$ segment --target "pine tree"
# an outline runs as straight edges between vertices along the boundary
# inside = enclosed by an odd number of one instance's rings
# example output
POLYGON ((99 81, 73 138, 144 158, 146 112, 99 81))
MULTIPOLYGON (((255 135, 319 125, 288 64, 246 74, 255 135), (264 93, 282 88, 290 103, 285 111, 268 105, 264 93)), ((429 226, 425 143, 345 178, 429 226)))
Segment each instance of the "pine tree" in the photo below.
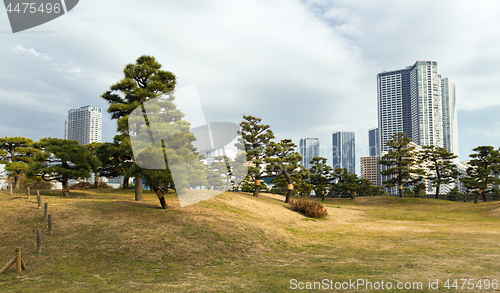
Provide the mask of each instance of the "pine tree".
POLYGON ((467 170, 467 177, 465 177, 460 179, 469 190, 478 190, 474 198, 474 203, 478 203, 478 197, 482 196, 484 202, 487 202, 487 192, 491 191, 492 184, 500 184, 500 179, 492 175, 500 173, 500 151, 495 149, 491 146, 479 146, 473 149, 474 153, 468 156, 472 159, 468 162, 470 166, 467 170))
POLYGON ((261 124, 262 119, 256 117, 243 115, 244 120, 240 123, 242 140, 240 143, 243 144, 246 151, 248 166, 248 174, 254 181, 255 188, 253 194, 256 198, 259 196, 261 180, 265 177, 270 177, 263 174, 263 170, 262 166, 268 155, 266 149, 270 144, 272 139, 274 139, 274 135, 269 125, 261 124))
POLYGON ((5 137, 0 139, 0 163, 6 165, 5 169, 8 173, 8 176, 14 178, 14 189, 19 189, 20 187, 21 179, 29 165, 33 162, 33 156, 40 151, 39 149, 32 147, 33 142, 31 139, 23 137, 5 137))
POLYGON ((123 144, 123 140, 129 140, 129 136, 120 135, 116 135, 113 143, 104 143, 97 148, 96 155, 101 163, 99 169, 98 169, 101 176, 110 178, 115 177, 124 176, 122 187, 125 189, 129 187, 128 184, 129 179, 128 172, 133 164, 133 156, 129 141, 123 144))
MULTIPOLYGON (((336 181, 335 185, 335 189, 344 191, 351 199, 354 199, 356 195, 358 190, 362 189, 364 183, 363 183, 365 179, 359 179, 355 173, 349 173, 346 168, 336 168, 333 173, 336 181)), ((339 197, 340 199, 340 194, 339 197)))
POLYGON ((288 184, 285 202, 289 204, 294 188, 294 183, 292 179, 292 174, 299 171, 299 163, 302 159, 301 155, 295 151, 296 146, 291 139, 283 139, 279 143, 271 142, 270 144, 266 149, 266 156, 265 160, 266 164, 266 173, 270 175, 279 176, 284 175, 288 184))
MULTIPOLYGON (((299 168, 295 170, 290 174, 294 187, 293 191, 293 195, 297 195, 300 197, 304 196, 308 196, 313 189, 315 185, 309 183, 306 179, 308 176, 307 169, 303 169, 299 167, 299 168)), ((281 175, 272 179, 270 182, 274 184, 269 192, 276 194, 285 195, 288 193, 288 181, 285 175, 281 175)))
POLYGON ((27 177, 32 178, 39 177, 45 181, 57 181, 62 184, 64 196, 69 196, 69 188, 68 184, 70 179, 78 180, 90 177, 90 172, 98 166, 99 162, 85 146, 80 146, 77 141, 52 138, 42 138, 39 142, 35 143, 36 147, 43 149, 43 152, 37 153, 34 157, 34 163, 30 165, 26 172, 27 177))
POLYGON ((319 197, 320 192, 323 202, 325 199, 325 195, 328 186, 331 182, 333 178, 333 168, 327 164, 327 159, 322 157, 314 157, 310 162, 311 166, 308 172, 308 182, 314 186, 314 190, 317 197, 319 197))
MULTIPOLYGON (((435 199, 438 199, 441 185, 446 184, 450 184, 454 182, 459 175, 458 171, 453 163, 453 159, 457 158, 457 156, 450 152, 445 148, 432 145, 428 146, 423 146, 421 151, 419 153, 419 162, 425 164, 428 170, 433 172, 426 172, 425 175, 426 179, 432 182, 432 184, 436 189, 435 199)), ((445 198, 446 200, 446 193, 445 198)))
POLYGON ((423 171, 417 167, 415 147, 409 143, 413 141, 407 137, 405 133, 397 133, 392 136, 391 140, 387 141, 386 145, 390 147, 390 149, 387 153, 383 155, 379 163, 380 164, 388 167, 388 169, 381 172, 382 175, 388 176, 391 178, 383 182, 389 189, 394 186, 398 186, 399 197, 404 197, 403 192, 403 187, 412 185, 418 178, 418 177, 423 171))
MULTIPOLYGON (((144 103, 174 90, 176 82, 176 78, 174 74, 168 71, 161 70, 161 64, 157 62, 154 57, 143 55, 137 59, 135 64, 130 64, 126 65, 123 71, 124 75, 124 79, 111 86, 101 97, 109 103, 108 113, 111 113, 113 119, 117 120, 117 129, 120 134, 129 135, 129 129, 128 119, 131 112, 144 103)), ((136 180, 135 199, 139 201, 143 199, 142 192, 142 169, 138 168, 133 168, 129 169, 136 172, 133 174, 136 180)), ((135 130, 139 132, 141 125, 137 124, 135 130)), ((130 147, 128 144, 124 147, 130 147)), ((127 142, 123 139, 122 142, 127 142)))

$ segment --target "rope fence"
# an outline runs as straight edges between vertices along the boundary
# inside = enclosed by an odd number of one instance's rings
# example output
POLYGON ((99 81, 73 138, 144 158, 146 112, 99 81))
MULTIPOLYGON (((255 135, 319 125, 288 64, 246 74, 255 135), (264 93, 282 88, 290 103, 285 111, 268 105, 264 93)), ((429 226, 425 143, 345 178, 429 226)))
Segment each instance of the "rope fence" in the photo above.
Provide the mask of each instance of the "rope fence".
MULTIPOLYGON (((22 250, 24 250, 28 244, 33 243, 36 239, 37 253, 41 254, 42 243, 41 240, 42 229, 48 224, 48 229, 49 235, 52 235, 52 230, 53 224, 52 215, 48 213, 48 203, 44 203, 44 215, 43 222, 39 229, 36 230, 36 235, 30 239, 21 246, 17 247, 15 250, 15 257, 10 260, 4 267, 0 269, 0 274, 5 272, 16 263, 16 272, 19 273, 23 270, 26 270, 27 268, 21 254, 22 250)), ((41 199, 38 189, 37 191, 37 196, 38 208, 42 207, 41 206, 41 199)), ((29 198, 29 188, 28 190, 28 200, 29 198)))

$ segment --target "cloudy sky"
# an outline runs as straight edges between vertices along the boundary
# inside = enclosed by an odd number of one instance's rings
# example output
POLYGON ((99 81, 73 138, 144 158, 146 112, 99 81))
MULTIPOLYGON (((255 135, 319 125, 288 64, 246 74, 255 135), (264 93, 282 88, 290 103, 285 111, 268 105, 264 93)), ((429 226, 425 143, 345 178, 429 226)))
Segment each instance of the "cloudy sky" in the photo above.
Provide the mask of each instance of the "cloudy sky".
MULTIPOLYGON (((323 155, 330 159, 331 133, 340 130, 355 131, 358 157, 367 154, 368 129, 377 126, 376 74, 385 70, 404 68, 418 60, 437 60, 440 74, 451 79, 457 86, 458 122, 460 160, 466 160, 473 147, 480 145, 500 146, 500 1, 374 1, 370 0, 330 1, 313 0, 233 1, 114 1, 83 0, 69 13, 50 22, 23 32, 12 34, 6 11, 0 13, 0 136, 24 136, 37 140, 43 137, 63 137, 64 123, 69 109, 90 105, 107 109, 107 104, 99 96, 123 77, 122 68, 142 55, 152 55, 163 65, 163 69, 173 72, 178 77, 178 87, 196 84, 207 120, 239 123, 243 114, 257 116, 270 125, 278 139, 292 138, 297 145, 300 137, 319 137, 323 155)), ((115 133, 115 124, 104 110, 103 125, 103 141, 111 141, 115 133)))

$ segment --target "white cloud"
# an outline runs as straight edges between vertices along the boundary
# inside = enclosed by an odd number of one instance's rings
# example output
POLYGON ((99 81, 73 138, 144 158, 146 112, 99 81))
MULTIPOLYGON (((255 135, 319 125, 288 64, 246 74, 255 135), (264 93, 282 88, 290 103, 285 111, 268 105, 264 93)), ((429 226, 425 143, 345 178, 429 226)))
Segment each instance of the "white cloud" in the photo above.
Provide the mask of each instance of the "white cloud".
POLYGON ((492 127, 487 129, 483 128, 476 128, 472 127, 468 129, 467 130, 468 134, 473 135, 486 137, 484 138, 496 138, 500 137, 500 121, 498 121, 492 125, 492 127))
POLYGON ((48 61, 52 59, 46 54, 40 53, 38 52, 32 47, 28 49, 20 45, 17 45, 13 47, 13 51, 16 53, 26 53, 31 55, 35 57, 36 58, 40 58, 46 61, 48 61))

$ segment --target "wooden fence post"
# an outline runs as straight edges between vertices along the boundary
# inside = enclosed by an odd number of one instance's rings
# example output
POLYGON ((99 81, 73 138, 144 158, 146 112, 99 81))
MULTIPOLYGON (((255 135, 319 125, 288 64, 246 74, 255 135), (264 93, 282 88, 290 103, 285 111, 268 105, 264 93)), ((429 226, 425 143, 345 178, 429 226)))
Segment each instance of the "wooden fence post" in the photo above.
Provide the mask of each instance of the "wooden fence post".
POLYGON ((38 189, 37 191, 37 197, 38 209, 42 208, 41 207, 42 202, 41 201, 41 197, 38 189))
POLYGON ((44 211, 44 221, 46 221, 48 217, 48 203, 45 203, 44 206, 45 210, 44 211))
POLYGON ((5 272, 16 262, 16 258, 18 257, 15 257, 9 261, 1 270, 0 268, 0 274, 5 272))
POLYGON ((39 229, 37 229, 37 253, 40 254, 41 252, 41 230, 39 229))
POLYGON ((17 248, 16 249, 16 272, 19 273, 20 273, 22 268, 20 267, 22 266, 21 263, 21 248, 19 247, 17 248))
POLYGON ((21 266, 22 270, 26 270, 27 268, 23 259, 21 257, 21 266))
POLYGON ((48 216, 48 223, 49 235, 53 234, 52 233, 52 216, 50 213, 48 216))
POLYGON ((10 193, 12 196, 13 192, 13 188, 11 183, 10 185, 10 193))

